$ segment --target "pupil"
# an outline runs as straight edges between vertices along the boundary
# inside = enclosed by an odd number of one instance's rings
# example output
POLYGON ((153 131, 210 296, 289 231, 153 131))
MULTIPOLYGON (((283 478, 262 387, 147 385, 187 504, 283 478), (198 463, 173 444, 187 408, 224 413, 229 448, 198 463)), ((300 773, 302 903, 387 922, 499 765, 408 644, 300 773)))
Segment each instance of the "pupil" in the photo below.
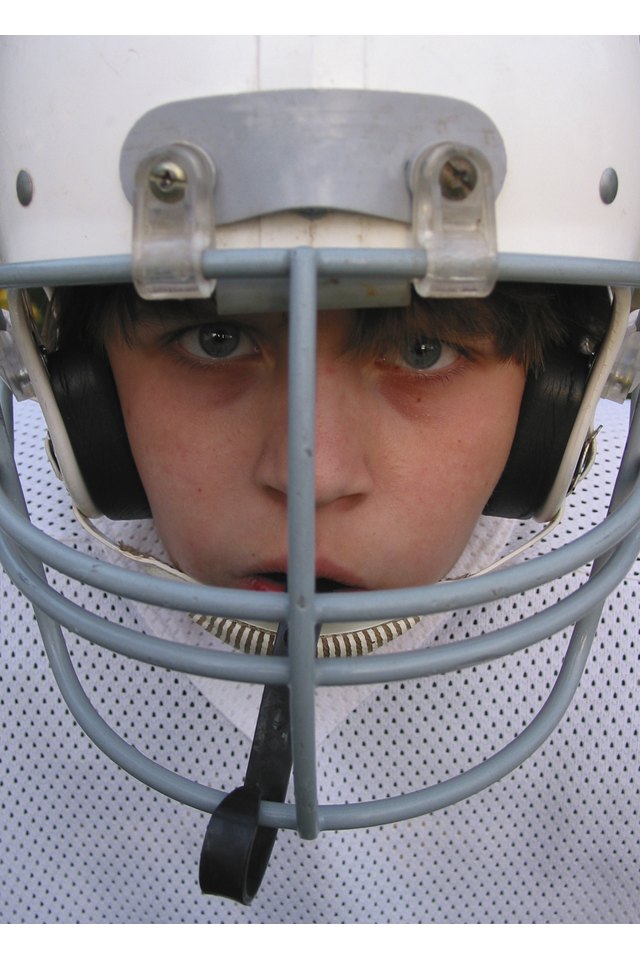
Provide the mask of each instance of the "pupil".
POLYGON ((202 327, 199 332, 199 342, 202 349, 210 356, 217 358, 224 358, 229 356, 234 352, 237 347, 239 338, 237 331, 230 327, 217 327, 202 327))
POLYGON ((418 369, 426 369, 434 365, 440 359, 442 352, 442 345, 440 341, 421 336, 407 349, 407 360, 410 365, 418 369))

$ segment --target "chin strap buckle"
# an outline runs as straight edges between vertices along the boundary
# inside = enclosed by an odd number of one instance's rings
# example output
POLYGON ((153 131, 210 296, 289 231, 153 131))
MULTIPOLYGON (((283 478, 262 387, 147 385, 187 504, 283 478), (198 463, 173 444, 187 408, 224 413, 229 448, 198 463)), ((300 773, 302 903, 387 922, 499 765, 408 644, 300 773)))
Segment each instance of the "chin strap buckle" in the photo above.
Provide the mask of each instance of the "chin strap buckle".
MULTIPOLYGON (((244 784, 232 792, 221 802, 212 815, 207 828, 200 858, 199 879, 202 893, 230 898, 244 905, 249 905, 260 887, 277 835, 277 829, 258 825, 261 800, 284 802, 292 767, 289 710, 289 692, 287 687, 266 686, 262 698, 244 784)), ((277 656, 286 653, 288 628, 280 623, 272 653, 277 656)))

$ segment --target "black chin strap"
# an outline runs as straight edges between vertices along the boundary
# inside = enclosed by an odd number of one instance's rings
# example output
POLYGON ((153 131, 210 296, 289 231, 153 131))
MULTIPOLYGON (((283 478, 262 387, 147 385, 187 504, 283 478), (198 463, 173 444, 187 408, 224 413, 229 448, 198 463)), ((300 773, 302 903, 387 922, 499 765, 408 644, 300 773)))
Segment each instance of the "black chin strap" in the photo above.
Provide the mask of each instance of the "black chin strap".
MULTIPOLYGON (((290 737, 289 692, 287 687, 266 686, 262 698, 244 784, 226 796, 213 813, 207 828, 200 858, 199 879, 202 892, 232 899, 244 905, 249 905, 259 888, 268 864, 278 829, 260 826, 258 820, 261 800, 284 802, 292 766, 290 737)), ((287 627, 280 623, 272 653, 276 655, 285 654, 287 646, 287 627)))

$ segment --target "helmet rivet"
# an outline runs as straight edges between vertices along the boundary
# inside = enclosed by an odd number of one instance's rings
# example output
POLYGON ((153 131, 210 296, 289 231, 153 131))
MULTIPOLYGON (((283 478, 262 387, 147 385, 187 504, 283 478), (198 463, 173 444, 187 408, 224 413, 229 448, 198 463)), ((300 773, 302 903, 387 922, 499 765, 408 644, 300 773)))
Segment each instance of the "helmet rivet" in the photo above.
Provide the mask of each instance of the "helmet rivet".
POLYGON ((616 196, 618 191, 618 178, 616 170, 610 167, 604 170, 600 178, 599 189, 600 197, 603 203, 608 204, 612 203, 616 196))
POLYGON ((187 177, 184 171, 177 163, 170 161, 161 161, 153 165, 149 173, 149 185, 156 198, 167 203, 173 203, 182 199, 186 190, 187 182, 187 177))
POLYGON ((592 337, 585 335, 580 341, 578 349, 581 354, 585 356, 594 356, 597 348, 597 341, 592 337))
POLYGON ((475 188, 477 181, 477 171, 475 165, 466 157, 462 155, 453 155, 443 165, 440 172, 439 182, 442 195, 447 199, 456 201, 465 199, 475 188))
POLYGON ((16 190, 18 199, 21 205, 26 207, 31 203, 33 196, 33 182, 29 173, 25 170, 21 170, 17 176, 16 185, 16 190))

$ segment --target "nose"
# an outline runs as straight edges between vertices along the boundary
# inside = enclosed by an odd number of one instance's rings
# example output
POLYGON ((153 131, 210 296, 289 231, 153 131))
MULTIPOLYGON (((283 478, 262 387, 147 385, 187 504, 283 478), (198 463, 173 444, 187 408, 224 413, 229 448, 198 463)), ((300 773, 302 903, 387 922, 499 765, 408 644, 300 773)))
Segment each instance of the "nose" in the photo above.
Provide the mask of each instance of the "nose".
MULTIPOLYGON (((346 498, 362 496, 372 489, 373 483, 368 455, 369 447, 368 440, 374 418, 367 418, 368 409, 364 390, 357 386, 357 373, 349 369, 349 365, 338 362, 318 366, 316 385, 315 450, 315 483, 316 506, 320 508, 346 498)), ((270 408, 262 449, 257 463, 256 478, 259 485, 286 497, 288 493, 288 450, 286 389, 280 401, 270 408)))

